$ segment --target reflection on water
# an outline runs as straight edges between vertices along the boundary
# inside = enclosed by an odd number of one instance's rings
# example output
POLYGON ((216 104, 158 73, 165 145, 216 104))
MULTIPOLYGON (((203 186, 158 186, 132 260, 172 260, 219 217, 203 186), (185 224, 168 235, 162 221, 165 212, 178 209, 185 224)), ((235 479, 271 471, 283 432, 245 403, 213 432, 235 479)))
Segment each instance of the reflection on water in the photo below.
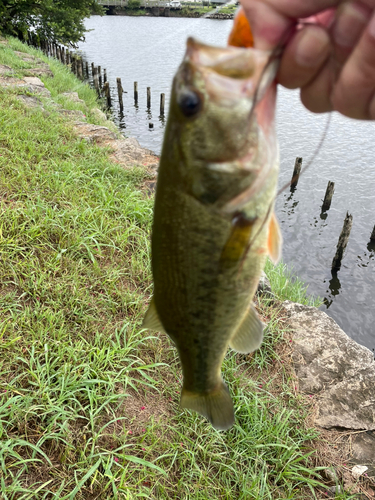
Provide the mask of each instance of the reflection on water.
MULTIPOLYGON (((331 271, 331 275, 332 277, 329 281, 329 288, 330 289, 325 292, 329 293, 328 297, 324 297, 324 304, 326 305, 327 309, 332 305, 334 297, 340 294, 339 290, 341 289, 341 283, 339 278, 338 277, 338 273, 335 271, 331 271)), ((325 279, 324 282, 326 282, 325 279)))
MULTIPOLYGON (((324 298, 324 308, 352 338, 372 349, 375 345, 374 318, 375 274, 375 244, 368 241, 375 223, 375 122, 355 122, 334 113, 324 144, 311 166, 300 178, 296 189, 287 188, 276 200, 276 212, 280 221, 284 239, 283 259, 309 287, 309 292, 324 298), (331 264, 347 210, 353 214, 355 220, 339 274, 331 274, 331 264), (328 181, 336 182, 330 210, 324 213, 321 209, 328 181)), ((115 98, 113 111, 115 120, 126 135, 136 137, 143 146, 160 153, 166 117, 160 117, 160 94, 165 92, 165 111, 169 106, 169 97, 172 78, 184 54, 186 36, 194 36, 205 42, 218 45, 224 45, 233 22, 215 20, 110 16, 104 17, 94 16, 86 21, 87 28, 94 30, 86 34, 86 42, 80 45, 84 58, 106 69, 112 95, 117 96, 116 77, 122 78, 124 110, 121 114, 115 98), (151 86, 151 107, 147 109, 146 88, 151 86), (134 102, 134 81, 138 82, 138 101, 134 102), (149 128, 150 121, 155 127, 149 128)), ((300 102, 298 92, 280 88, 277 107, 277 129, 280 147, 280 187, 290 182, 296 157, 302 157, 305 165, 313 155, 325 130, 326 116, 315 115, 304 109, 300 102)))

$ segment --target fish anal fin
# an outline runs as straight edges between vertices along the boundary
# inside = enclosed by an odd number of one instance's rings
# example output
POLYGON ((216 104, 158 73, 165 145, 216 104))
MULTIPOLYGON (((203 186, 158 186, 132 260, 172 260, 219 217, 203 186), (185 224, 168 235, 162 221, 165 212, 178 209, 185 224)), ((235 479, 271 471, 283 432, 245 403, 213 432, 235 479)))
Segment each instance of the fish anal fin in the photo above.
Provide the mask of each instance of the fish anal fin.
POLYGON ((154 298, 152 298, 151 302, 145 316, 142 324, 142 328, 153 330, 161 332, 165 332, 165 330, 161 322, 156 309, 154 298))
POLYGON ((269 225, 268 242, 268 253, 271 260, 274 264, 278 263, 281 257, 282 249, 282 236, 281 231, 274 211, 271 216, 269 225))
POLYGON ((180 404, 182 408, 186 408, 197 412, 208 419, 213 426, 214 427, 219 430, 227 430, 234 424, 234 417, 233 404, 228 389, 222 381, 219 388, 213 391, 203 394, 192 392, 184 388, 182 391, 180 404))
POLYGON ((244 354, 252 352, 259 348, 263 339, 263 329, 264 325, 259 318, 253 304, 251 304, 234 334, 230 340, 229 344, 231 348, 240 353, 244 353, 244 354))

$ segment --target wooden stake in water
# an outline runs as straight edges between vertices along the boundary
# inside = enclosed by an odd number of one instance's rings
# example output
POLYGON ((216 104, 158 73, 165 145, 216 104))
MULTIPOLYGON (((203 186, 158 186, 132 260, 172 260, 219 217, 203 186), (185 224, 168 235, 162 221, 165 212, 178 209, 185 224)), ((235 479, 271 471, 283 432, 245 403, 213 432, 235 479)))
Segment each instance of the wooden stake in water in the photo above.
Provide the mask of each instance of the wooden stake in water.
POLYGON ((120 112, 124 111, 123 110, 123 90, 121 80, 121 78, 117 78, 117 84, 118 96, 120 108, 120 112))
POLYGON ((151 106, 151 88, 149 87, 147 87, 147 107, 150 108, 151 106))
POLYGON ((99 87, 102 88, 102 79, 101 70, 101 66, 99 65, 97 69, 98 69, 98 75, 99 83, 99 87))
POLYGON ((165 94, 163 93, 161 93, 160 98, 160 115, 163 116, 164 116, 165 99, 165 94))
POLYGON ((109 84, 110 83, 106 82, 103 87, 103 91, 104 90, 107 102, 107 107, 110 108, 111 106, 111 100, 109 84))
POLYGON ((64 65, 65 63, 65 48, 63 47, 61 47, 61 61, 64 65))
POLYGON ((93 70, 93 80, 94 86, 98 93, 99 93, 99 87, 98 76, 97 69, 94 65, 93 70))
POLYGON ((71 69, 74 75, 75 73, 76 75, 76 58, 75 54, 71 54, 71 69))
POLYGON ((348 243, 353 221, 353 217, 347 212, 344 222, 343 228, 340 235, 335 256, 332 262, 332 271, 337 271, 340 269, 343 256, 345 250, 348 243))
POLYGON ((92 61, 91 66, 91 72, 93 78, 94 72, 94 64, 92 61))
POLYGON ((82 68, 82 59, 79 57, 77 57, 76 60, 77 74, 78 78, 82 80, 83 79, 82 68))
POLYGON ((294 169, 292 178, 291 183, 291 191, 295 189, 298 183, 299 177, 301 171, 302 165, 302 157, 297 157, 295 161, 294 169))
POLYGON ((134 82, 134 100, 136 104, 138 100, 138 83, 136 82, 134 82))
POLYGON ((328 183, 321 211, 326 211, 330 209, 333 193, 334 195, 334 182, 330 181, 328 181, 328 183))
POLYGON ((103 81, 104 83, 107 82, 107 74, 106 69, 103 69, 103 81))
POLYGON ((86 77, 88 80, 89 76, 89 66, 87 60, 85 64, 86 73, 86 77))

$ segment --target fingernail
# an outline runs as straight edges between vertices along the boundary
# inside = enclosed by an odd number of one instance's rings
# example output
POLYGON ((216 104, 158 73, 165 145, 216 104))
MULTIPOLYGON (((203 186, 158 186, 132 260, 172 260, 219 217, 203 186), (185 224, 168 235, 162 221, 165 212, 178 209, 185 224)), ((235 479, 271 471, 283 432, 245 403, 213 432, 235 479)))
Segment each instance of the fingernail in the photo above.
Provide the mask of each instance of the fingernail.
POLYGON ((366 11, 358 6, 347 3, 342 8, 341 12, 333 29, 333 36, 336 44, 346 48, 352 48, 355 44, 368 21, 368 16, 366 16, 366 11))
POLYGON ((322 28, 310 26, 310 27, 304 29, 296 49, 295 59, 298 65, 305 67, 314 67, 319 65, 323 61, 326 56, 330 42, 328 34, 322 28))

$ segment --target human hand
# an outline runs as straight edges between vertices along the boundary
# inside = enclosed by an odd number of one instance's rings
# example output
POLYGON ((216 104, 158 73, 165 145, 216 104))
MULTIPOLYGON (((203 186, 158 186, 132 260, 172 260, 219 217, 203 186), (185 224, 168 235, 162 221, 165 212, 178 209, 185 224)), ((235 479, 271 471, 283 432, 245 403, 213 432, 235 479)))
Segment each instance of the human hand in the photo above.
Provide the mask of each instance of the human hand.
POLYGON ((301 88, 301 101, 312 112, 323 112, 335 110, 349 117, 360 119, 375 119, 375 0, 294 0, 240 0, 250 22, 256 48, 271 49, 280 44, 285 46, 278 74, 278 82, 288 88, 301 88))

